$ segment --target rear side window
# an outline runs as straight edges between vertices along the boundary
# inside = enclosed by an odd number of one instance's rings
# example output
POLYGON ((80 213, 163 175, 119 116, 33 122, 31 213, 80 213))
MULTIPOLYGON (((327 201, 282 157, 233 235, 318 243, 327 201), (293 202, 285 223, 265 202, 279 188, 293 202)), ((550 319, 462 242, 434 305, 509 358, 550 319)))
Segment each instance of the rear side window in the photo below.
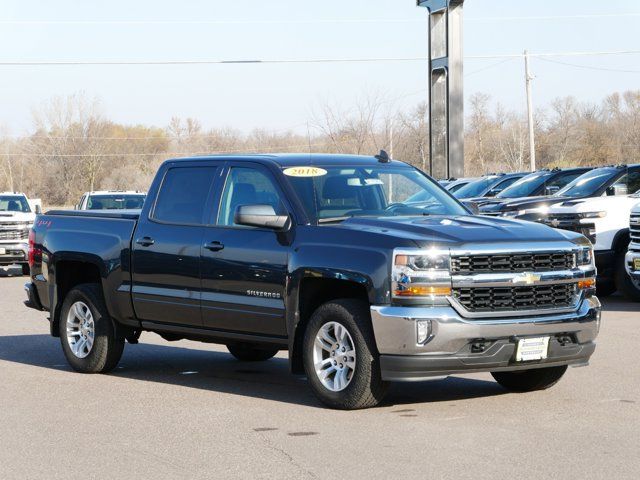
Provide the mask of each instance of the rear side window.
POLYGON ((168 170, 164 177, 156 202, 152 218, 158 221, 177 224, 204 224, 203 219, 209 193, 215 179, 216 167, 176 167, 168 170))

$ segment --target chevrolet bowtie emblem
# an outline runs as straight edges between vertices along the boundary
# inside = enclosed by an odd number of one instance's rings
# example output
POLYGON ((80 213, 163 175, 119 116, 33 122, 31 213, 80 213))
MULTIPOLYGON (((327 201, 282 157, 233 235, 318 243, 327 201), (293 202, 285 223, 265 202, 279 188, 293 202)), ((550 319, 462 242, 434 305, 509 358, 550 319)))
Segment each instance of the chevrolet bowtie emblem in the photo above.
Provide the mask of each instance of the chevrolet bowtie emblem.
POLYGON ((560 222, 559 220, 554 218, 550 223, 553 227, 557 228, 560 224, 560 222))
POLYGON ((513 277, 512 283, 524 284, 528 285, 532 285, 540 281, 541 279, 541 275, 537 275, 533 273, 524 273, 514 278, 513 277))

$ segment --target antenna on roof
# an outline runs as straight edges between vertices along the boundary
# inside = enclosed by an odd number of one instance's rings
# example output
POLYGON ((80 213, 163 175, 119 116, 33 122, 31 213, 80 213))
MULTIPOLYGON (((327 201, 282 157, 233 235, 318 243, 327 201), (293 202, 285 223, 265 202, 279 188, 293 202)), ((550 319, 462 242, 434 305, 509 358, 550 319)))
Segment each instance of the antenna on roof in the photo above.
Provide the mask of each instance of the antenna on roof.
POLYGON ((391 159, 388 154, 385 150, 381 150, 379 154, 377 155, 375 155, 375 157, 379 162, 384 163, 388 163, 392 160, 391 159))

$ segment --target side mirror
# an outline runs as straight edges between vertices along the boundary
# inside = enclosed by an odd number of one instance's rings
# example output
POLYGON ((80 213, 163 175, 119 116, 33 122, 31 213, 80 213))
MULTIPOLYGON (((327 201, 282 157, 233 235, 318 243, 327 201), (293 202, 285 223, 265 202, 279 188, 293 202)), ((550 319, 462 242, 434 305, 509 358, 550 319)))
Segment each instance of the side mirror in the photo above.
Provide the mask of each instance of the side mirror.
POLYGON ((545 187, 545 195, 553 195, 557 193, 560 189, 558 186, 547 186, 549 187, 545 187))
POLYGON ((627 195, 628 193, 628 189, 626 184, 623 183, 613 184, 613 194, 614 196, 618 196, 627 195))
POLYGON ((494 197, 502 191, 502 189, 500 188, 495 188, 488 191, 485 196, 488 197, 494 197))
POLYGON ((42 209, 41 205, 37 204, 35 207, 35 213, 38 215, 42 214, 42 209))
POLYGON ((257 204, 255 205, 245 205, 237 207, 234 217, 234 223, 238 225, 250 226, 278 230, 284 229, 289 223, 289 215, 277 215, 274 209, 271 205, 263 205, 257 204))
POLYGON ((477 203, 470 201, 464 201, 463 204, 466 207, 471 211, 473 215, 479 215, 480 211, 477 203))

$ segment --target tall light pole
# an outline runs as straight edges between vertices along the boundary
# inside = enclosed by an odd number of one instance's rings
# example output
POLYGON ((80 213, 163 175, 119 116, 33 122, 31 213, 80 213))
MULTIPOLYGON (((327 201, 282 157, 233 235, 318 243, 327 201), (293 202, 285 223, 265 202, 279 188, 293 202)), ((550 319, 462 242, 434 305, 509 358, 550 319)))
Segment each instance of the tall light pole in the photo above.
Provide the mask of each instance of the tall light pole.
POLYGON ((530 168, 533 173, 536 169, 535 140, 533 103, 532 96, 532 81, 534 78, 530 72, 530 68, 528 51, 526 49, 524 52, 526 88, 528 118, 529 140, 530 168))
POLYGON ((463 0, 417 0, 417 5, 429 9, 429 110, 430 132, 430 156, 429 173, 436 178, 462 177, 464 173, 464 122, 462 22, 463 18, 463 0))

